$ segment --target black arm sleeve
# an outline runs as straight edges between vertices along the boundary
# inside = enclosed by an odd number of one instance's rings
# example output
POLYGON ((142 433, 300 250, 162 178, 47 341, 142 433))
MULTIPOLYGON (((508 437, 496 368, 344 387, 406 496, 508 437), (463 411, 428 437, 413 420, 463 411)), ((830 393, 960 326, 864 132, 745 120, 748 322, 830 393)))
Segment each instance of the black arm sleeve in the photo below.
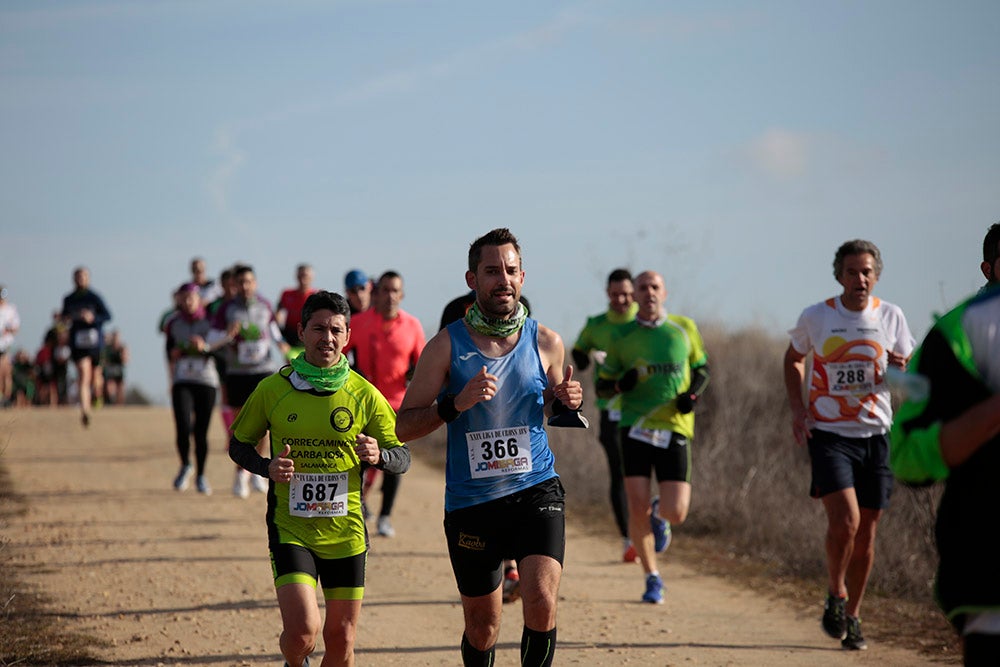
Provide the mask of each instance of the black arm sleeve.
POLYGON ((402 444, 401 446, 381 449, 381 457, 382 461, 376 467, 381 470, 391 473, 400 474, 407 472, 410 466, 411 460, 411 454, 407 444, 402 444))
POLYGON ((590 364, 590 359, 588 354, 581 350, 574 348, 571 352, 572 357, 578 370, 585 370, 590 364))
POLYGON ((93 324, 98 327, 100 327, 113 318, 110 311, 101 297, 94 293, 94 309, 95 319, 93 324))
POLYGON ((700 396, 708 386, 709 382, 709 367, 705 365, 692 370, 691 382, 687 392, 689 395, 700 396))
POLYGON ((599 379, 596 384, 596 388, 595 392, 598 397, 603 398, 611 398, 617 393, 616 388, 616 380, 610 379, 599 379))
POLYGON ((268 467, 271 460, 261 456, 256 450, 255 446, 238 440, 234 435, 230 438, 229 451, 229 456, 236 464, 252 473, 256 474, 265 478, 269 478, 269 472, 268 467))

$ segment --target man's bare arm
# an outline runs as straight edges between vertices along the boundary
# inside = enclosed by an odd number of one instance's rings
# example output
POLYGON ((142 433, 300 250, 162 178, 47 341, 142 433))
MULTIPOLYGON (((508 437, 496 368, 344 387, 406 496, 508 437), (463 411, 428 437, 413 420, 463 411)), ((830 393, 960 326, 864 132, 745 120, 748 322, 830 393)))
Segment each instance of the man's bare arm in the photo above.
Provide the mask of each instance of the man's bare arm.
POLYGON ((437 396, 445 384, 450 365, 451 344, 449 333, 443 329, 431 339, 424 348, 417 362, 396 418, 396 436, 403 443, 425 436, 440 427, 444 422, 438 414, 437 405, 437 396))
POLYGON ((447 330, 442 330, 428 343, 420 357, 397 416, 396 435, 402 441, 421 437, 435 431, 445 420, 441 417, 450 415, 449 422, 479 402, 491 401, 497 390, 497 378, 482 367, 479 373, 472 377, 456 395, 447 398, 451 405, 441 406, 436 399, 447 381, 451 362, 451 341, 447 330))
POLYGON ((543 400, 550 415, 552 400, 558 400, 567 408, 574 410, 579 408, 582 404, 583 396, 582 387, 577 380, 572 379, 572 366, 564 367, 565 351, 561 337, 557 333, 539 324, 538 331, 538 348, 548 380, 548 386, 543 393, 543 400))
POLYGON ((799 445, 804 445, 811 434, 808 423, 809 414, 802 398, 802 390, 805 379, 805 356, 794 349, 793 345, 789 345, 784 358, 784 379, 787 394, 792 413, 792 428, 794 437, 799 445))
POLYGON ((963 463, 977 451, 985 443, 993 439, 1000 431, 1000 394, 994 394, 992 397, 971 407, 955 418, 943 424, 940 433, 940 447, 943 460, 951 469, 963 463))

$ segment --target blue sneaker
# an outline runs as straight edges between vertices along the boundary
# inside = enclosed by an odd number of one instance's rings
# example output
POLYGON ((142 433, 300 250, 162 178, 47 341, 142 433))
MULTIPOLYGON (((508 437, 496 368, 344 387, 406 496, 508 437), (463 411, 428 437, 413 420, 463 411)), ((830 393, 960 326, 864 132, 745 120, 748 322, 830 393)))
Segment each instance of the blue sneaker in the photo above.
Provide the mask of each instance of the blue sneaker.
POLYGON ((658 515, 658 510, 659 498, 657 497, 652 500, 650 518, 651 530, 654 537, 654 548, 656 553, 662 553, 668 548, 672 538, 671 528, 670 523, 658 515))
POLYGON ((668 548, 672 540, 672 533, 670 523, 664 519, 655 516, 652 521, 652 529, 654 537, 654 548, 657 553, 662 553, 668 548))
POLYGON ((663 604, 663 583, 661 577, 656 574, 649 574, 646 579, 646 590, 642 597, 643 602, 654 604, 663 604))

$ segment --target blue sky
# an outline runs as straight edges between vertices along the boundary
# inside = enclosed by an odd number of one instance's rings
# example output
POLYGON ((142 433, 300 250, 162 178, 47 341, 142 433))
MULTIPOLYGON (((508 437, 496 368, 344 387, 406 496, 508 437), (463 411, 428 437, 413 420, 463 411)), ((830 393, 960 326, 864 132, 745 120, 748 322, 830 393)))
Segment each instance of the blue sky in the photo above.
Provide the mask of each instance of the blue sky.
POLYGON ((167 400, 162 347, 155 325, 195 254, 205 257, 213 274, 237 260, 251 263, 269 300, 293 283, 295 264, 312 263, 321 287, 340 290, 347 269, 400 270, 406 281, 405 307, 433 334, 444 302, 463 291, 467 244, 492 227, 507 226, 522 240, 527 294, 538 317, 571 344, 587 316, 604 309, 603 282, 611 268, 656 269, 665 275, 670 309, 734 329, 758 325, 782 336, 804 306, 837 293, 830 262, 837 245, 857 236, 879 244, 887 266, 875 293, 902 306, 918 339, 938 312, 980 286, 981 237, 1000 216, 1000 2, 418 2, 409 0, 305 1, 51 2, 32 0, 0 3, 0 246, 0 278, 24 319, 16 345, 35 350, 70 283, 73 266, 86 264, 134 355, 128 378, 156 400, 167 400))

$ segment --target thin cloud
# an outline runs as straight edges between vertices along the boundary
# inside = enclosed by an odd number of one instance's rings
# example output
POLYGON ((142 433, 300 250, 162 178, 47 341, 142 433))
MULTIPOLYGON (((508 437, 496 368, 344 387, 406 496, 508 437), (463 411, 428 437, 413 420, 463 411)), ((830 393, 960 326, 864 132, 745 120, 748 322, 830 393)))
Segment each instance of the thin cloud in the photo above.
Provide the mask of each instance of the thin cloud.
POLYGON ((368 80, 338 95, 335 101, 342 104, 362 102, 383 97, 400 95, 413 92, 433 83, 475 71, 490 61, 500 60, 514 54, 532 51, 551 46, 556 43, 575 28, 587 21, 581 14, 570 11, 558 13, 550 20, 534 28, 486 42, 475 47, 457 52, 437 61, 385 73, 368 80))
POLYGON ((813 141, 808 135, 778 128, 768 130, 750 142, 745 151, 747 157, 754 168, 778 179, 789 179, 803 176, 809 167, 813 141))
POLYGON ((557 42, 576 27, 587 21, 578 12, 564 11, 536 27, 481 44, 475 47, 456 52, 446 58, 417 66, 390 71, 363 82, 335 96, 331 102, 315 101, 300 101, 292 105, 270 110, 253 117, 230 122, 217 130, 213 139, 212 151, 222 156, 220 162, 206 178, 206 185, 217 211, 227 215, 231 212, 230 199, 231 189, 247 159, 247 153, 238 147, 238 141, 241 136, 256 129, 286 122, 294 118, 328 113, 330 107, 362 103, 389 97, 396 97, 412 93, 434 83, 475 71, 491 60, 501 60, 512 55, 548 47, 557 42))
POLYGON ((438 61, 385 73, 360 84, 336 97, 338 103, 355 103, 383 97, 410 93, 432 83, 477 70, 488 63, 556 46, 568 36, 583 29, 596 28, 628 35, 640 35, 646 37, 661 37, 665 35, 676 38, 733 32, 755 21, 752 14, 713 14, 691 17, 674 14, 665 14, 632 20, 603 16, 591 10, 598 9, 601 3, 592 3, 556 13, 551 19, 531 28, 483 43, 473 48, 462 50, 438 61))
POLYGON ((628 18, 610 21, 609 25, 614 31, 646 38, 660 38, 679 39, 735 33, 758 22, 758 18, 751 12, 715 13, 684 15, 677 12, 670 12, 635 18, 628 18))

